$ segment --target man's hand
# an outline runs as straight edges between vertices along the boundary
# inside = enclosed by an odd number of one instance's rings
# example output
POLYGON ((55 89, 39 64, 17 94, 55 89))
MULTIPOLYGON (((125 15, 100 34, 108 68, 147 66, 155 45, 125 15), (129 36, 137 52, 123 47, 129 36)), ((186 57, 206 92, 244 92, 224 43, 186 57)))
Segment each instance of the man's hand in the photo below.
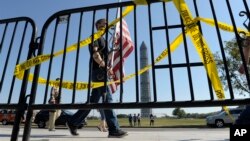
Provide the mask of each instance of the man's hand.
POLYGON ((108 76, 112 78, 112 77, 114 74, 113 69, 109 67, 107 67, 107 70, 108 76))

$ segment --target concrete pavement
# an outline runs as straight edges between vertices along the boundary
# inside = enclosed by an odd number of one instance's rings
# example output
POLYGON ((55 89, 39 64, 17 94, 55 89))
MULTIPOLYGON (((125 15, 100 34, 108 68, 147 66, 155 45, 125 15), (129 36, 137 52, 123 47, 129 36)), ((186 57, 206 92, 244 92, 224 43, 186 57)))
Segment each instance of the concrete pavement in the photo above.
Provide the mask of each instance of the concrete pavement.
MULTIPOLYGON (((72 136, 66 128, 58 128, 55 132, 50 132, 46 129, 32 128, 31 132, 30 141, 101 141, 118 141, 116 140, 123 141, 229 141, 229 128, 172 128, 123 128, 123 130, 128 131, 129 135, 119 139, 115 138, 107 138, 108 133, 100 132, 95 128, 91 128, 90 127, 77 130, 81 134, 78 136, 72 136)), ((11 126, 7 127, 0 126, 0 141, 10 141, 12 129, 11 126)), ((19 137, 18 141, 22 140, 23 129, 21 129, 19 133, 19 137)))

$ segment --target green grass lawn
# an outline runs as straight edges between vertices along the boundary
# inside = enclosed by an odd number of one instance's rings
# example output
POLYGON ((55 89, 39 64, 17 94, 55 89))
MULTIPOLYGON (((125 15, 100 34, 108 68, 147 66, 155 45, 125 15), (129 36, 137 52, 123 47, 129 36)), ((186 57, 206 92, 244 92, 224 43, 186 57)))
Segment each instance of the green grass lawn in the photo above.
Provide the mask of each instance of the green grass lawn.
MULTIPOLYGON (((180 119, 162 118, 156 118, 154 123, 154 127, 187 127, 204 126, 205 128, 206 124, 205 119, 180 119)), ((129 123, 127 118, 119 118, 119 123, 121 127, 129 127, 129 123)), ((91 127, 93 126, 97 126, 99 124, 100 120, 90 120, 88 119, 87 121, 88 125, 86 125, 91 127)), ((141 121, 141 127, 150 127, 149 123, 149 119, 147 118, 142 118, 141 121)))

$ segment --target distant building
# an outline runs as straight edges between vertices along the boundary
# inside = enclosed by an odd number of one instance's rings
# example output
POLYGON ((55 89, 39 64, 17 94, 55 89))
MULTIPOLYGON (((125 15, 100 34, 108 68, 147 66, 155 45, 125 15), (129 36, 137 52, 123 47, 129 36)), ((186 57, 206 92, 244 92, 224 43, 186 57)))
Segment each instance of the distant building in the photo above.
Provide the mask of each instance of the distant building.
MULTIPOLYGON (((149 102, 151 101, 151 97, 150 84, 149 72, 148 71, 146 72, 141 75, 140 76, 140 81, 141 97, 141 102, 149 102)), ((148 57, 147 48, 144 42, 143 41, 140 47, 140 69, 141 69, 148 65, 148 57)), ((149 117, 152 112, 152 109, 148 108, 143 108, 145 109, 141 109, 141 117, 149 117)))

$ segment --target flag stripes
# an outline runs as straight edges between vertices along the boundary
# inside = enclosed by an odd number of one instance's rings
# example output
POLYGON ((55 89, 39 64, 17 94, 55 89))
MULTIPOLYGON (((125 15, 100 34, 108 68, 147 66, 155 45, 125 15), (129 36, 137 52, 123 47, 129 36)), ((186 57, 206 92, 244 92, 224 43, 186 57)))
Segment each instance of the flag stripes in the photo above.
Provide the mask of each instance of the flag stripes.
MULTIPOLYGON (((120 57, 120 50, 115 50, 113 60, 113 70, 114 74, 113 81, 120 80, 121 77, 124 77, 125 73, 124 67, 124 63, 126 59, 132 52, 134 48, 134 45, 130 36, 130 33, 128 29, 128 26, 125 20, 123 18, 122 20, 122 37, 120 37, 120 21, 116 26, 116 32, 115 30, 116 39, 114 42, 114 47, 116 48, 120 48, 120 40, 122 40, 122 47, 121 45, 122 51, 122 57, 120 57), (122 60, 122 76, 120 73, 120 67, 121 67, 120 63, 122 60)), ((117 84, 110 85, 111 92, 114 93, 117 89, 117 85, 118 87, 119 83, 115 83, 117 84)))

